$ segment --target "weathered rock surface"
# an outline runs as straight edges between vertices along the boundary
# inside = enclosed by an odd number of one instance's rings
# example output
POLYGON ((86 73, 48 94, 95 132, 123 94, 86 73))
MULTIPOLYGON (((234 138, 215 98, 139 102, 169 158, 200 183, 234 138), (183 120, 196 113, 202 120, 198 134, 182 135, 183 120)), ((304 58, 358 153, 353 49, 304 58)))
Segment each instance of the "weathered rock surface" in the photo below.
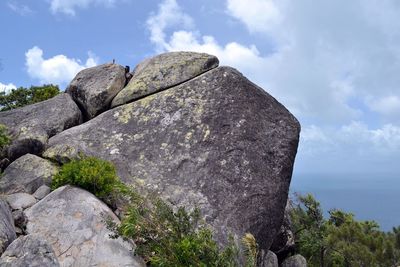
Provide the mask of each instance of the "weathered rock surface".
POLYGON ((261 248, 269 248, 282 223, 294 161, 297 149, 300 127, 298 122, 282 105, 260 88, 249 81, 237 71, 228 67, 219 67, 180 85, 106 112, 84 124, 65 131, 49 140, 49 147, 44 156, 64 162, 82 152, 87 155, 95 156, 112 161, 116 164, 119 175, 124 182, 134 184, 146 192, 156 192, 173 204, 189 207, 198 206, 207 220, 216 230, 218 240, 225 241, 228 230, 239 236, 247 232, 254 234, 261 248))
POLYGON ((0 267, 56 267, 60 266, 52 248, 48 242, 38 235, 28 235, 26 236, 22 236, 17 239, 11 243, 0 259, 0 267))
POLYGON ((119 93, 117 95, 112 102, 112 107, 118 106, 130 102, 134 100, 153 93, 173 86, 182 83, 218 66, 219 62, 217 58, 214 56, 203 53, 187 52, 171 52, 158 55, 152 58, 147 59, 140 63, 138 65, 134 70, 133 76, 127 86, 119 93))
POLYGON ((13 193, 15 194, 6 195, 6 199, 12 210, 20 210, 25 209, 34 205, 37 201, 33 196, 27 193, 13 193))
POLYGON ((31 105, 9 111, 0 112, 0 124, 6 125, 10 134, 12 141, 7 150, 7 157, 12 161, 21 156, 28 153, 39 155, 42 153, 49 138, 66 129, 79 124, 81 121, 81 113, 78 107, 69 95, 63 93, 48 100, 31 105))
POLYGON ((298 254, 293 256, 292 256, 286 259, 282 262, 281 267, 307 267, 307 262, 305 258, 302 255, 298 254))
POLYGON ((51 188, 50 187, 46 185, 43 185, 41 186, 35 191, 33 195, 36 199, 40 200, 42 199, 51 192, 51 188))
POLYGON ((16 235, 14 227, 14 222, 10 208, 6 201, 0 197, 0 255, 1 255, 11 242, 15 239, 16 239, 16 235))
POLYGON ((124 87, 126 79, 125 76, 125 69, 123 66, 116 64, 105 64, 85 69, 79 72, 70 84, 66 90, 82 109, 87 120, 90 119, 108 109, 112 100, 119 91, 124 87))
POLYGON ((106 227, 104 220, 108 217, 118 222, 117 218, 106 205, 90 193, 81 189, 69 186, 65 186, 57 189, 26 211, 27 221, 26 231, 30 234, 34 233, 42 235, 51 245, 61 266, 142 266, 138 260, 133 257, 132 247, 129 243, 124 242, 120 239, 111 239, 109 236, 110 232, 106 227))
POLYGON ((0 178, 0 193, 9 194, 23 192, 31 194, 35 192, 39 187, 46 184, 50 186, 52 178, 58 171, 58 167, 53 164, 47 160, 41 158, 35 155, 30 154, 26 154, 16 160, 8 166, 5 170, 3 174, 0 178))
POLYGON ((269 250, 266 253, 265 250, 261 250, 260 252, 259 259, 259 264, 256 266, 261 267, 277 267, 279 266, 277 257, 273 252, 269 250))

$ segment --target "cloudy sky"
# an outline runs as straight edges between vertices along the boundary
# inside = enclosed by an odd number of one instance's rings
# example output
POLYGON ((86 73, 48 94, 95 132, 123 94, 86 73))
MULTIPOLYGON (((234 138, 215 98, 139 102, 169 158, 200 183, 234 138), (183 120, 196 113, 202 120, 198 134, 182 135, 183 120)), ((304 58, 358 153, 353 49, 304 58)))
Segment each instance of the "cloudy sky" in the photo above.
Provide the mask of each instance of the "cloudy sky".
POLYGON ((65 0, 5 0, 0 2, 0 57, 1 61, 0 80, 1 91, 17 87, 53 83, 64 88, 79 70, 116 59, 117 63, 133 67, 145 58, 164 51, 186 50, 207 52, 218 56, 222 64, 235 67, 279 100, 298 118, 302 125, 301 143, 296 163, 295 173, 400 173, 400 19, 400 0, 344 0, 326 1, 304 0, 65 0))

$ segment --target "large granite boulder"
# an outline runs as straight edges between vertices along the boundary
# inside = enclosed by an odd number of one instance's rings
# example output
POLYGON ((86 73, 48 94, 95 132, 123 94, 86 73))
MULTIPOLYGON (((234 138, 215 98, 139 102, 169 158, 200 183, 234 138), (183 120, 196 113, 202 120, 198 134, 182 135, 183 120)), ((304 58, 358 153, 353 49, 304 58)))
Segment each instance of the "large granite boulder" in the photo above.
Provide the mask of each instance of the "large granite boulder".
POLYGON ((35 205, 25 211, 27 220, 26 231, 29 234, 39 234, 50 243, 61 266, 106 266, 110 267, 125 266, 144 266, 133 255, 131 244, 120 239, 112 239, 108 236, 112 233, 107 228, 105 222, 107 218, 119 223, 118 219, 106 205, 90 193, 81 189, 70 186, 65 186, 59 188, 48 195, 35 205))
POLYGON ((26 236, 22 236, 17 239, 11 243, 0 259, 0 267, 56 267, 60 266, 55 255, 53 250, 50 244, 44 239, 39 235, 28 235, 26 236))
POLYGON ((125 85, 126 78, 125 77, 125 69, 123 66, 116 64, 104 64, 94 67, 85 69, 79 72, 70 84, 66 90, 81 108, 86 119, 90 119, 108 109, 112 100, 115 96, 125 85))
POLYGON ((0 255, 1 255, 11 242, 15 239, 16 239, 16 235, 14 227, 14 222, 10 208, 8 204, 5 200, 0 197, 0 255))
POLYGON ((41 158, 37 156, 30 154, 26 154, 16 160, 7 167, 0 178, 0 193, 10 194, 23 192, 27 193, 32 194, 40 187, 45 184, 50 185, 53 177, 58 171, 58 167, 52 163, 47 160, 41 158))
POLYGON ((12 161, 21 156, 28 153, 39 155, 42 153, 49 138, 66 129, 79 124, 81 121, 81 113, 78 107, 68 94, 63 93, 48 100, 9 111, 0 112, 0 124, 4 124, 7 128, 12 139, 12 141, 7 150, 7 157, 12 161))
POLYGON ((307 262, 305 258, 302 255, 298 254, 293 256, 292 256, 286 259, 282 262, 281 267, 307 267, 307 262))
POLYGON ((218 66, 219 62, 217 58, 214 56, 203 53, 187 52, 168 52, 143 61, 134 69, 133 76, 127 86, 120 92, 117 95, 112 102, 113 107, 121 105, 162 90, 184 82, 218 66))
POLYGON ((255 236, 261 248, 269 248, 282 223, 298 142, 300 127, 299 123, 281 104, 234 69, 227 67, 219 67, 175 87, 153 94, 138 101, 112 109, 81 125, 70 129, 50 139, 48 148, 43 156, 63 162, 79 156, 79 152, 112 161, 116 164, 119 175, 124 182, 135 185, 143 192, 154 192, 175 205, 183 205, 189 208, 196 206, 200 208, 207 222, 214 226, 218 241, 225 242, 229 231, 240 237, 248 231, 255 236))

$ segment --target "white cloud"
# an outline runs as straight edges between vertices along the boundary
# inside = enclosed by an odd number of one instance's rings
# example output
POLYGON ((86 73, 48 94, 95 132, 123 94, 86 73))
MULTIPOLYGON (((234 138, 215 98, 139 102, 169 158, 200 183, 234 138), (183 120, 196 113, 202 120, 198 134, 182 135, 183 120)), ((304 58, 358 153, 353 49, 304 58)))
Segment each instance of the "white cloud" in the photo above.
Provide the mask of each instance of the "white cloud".
POLYGON ((299 172, 316 171, 323 171, 328 172, 345 171, 349 172, 360 171, 391 171, 396 170, 400 171, 400 167, 397 162, 400 155, 400 127, 392 124, 385 124, 381 127, 375 129, 368 127, 365 123, 358 121, 354 121, 346 125, 339 127, 321 127, 314 125, 303 127, 300 141, 297 167, 299 172))
POLYGON ((13 84, 12 83, 4 84, 0 82, 0 92, 5 92, 6 94, 10 92, 12 89, 16 89, 16 86, 13 84))
POLYGON ((371 110, 378 112, 386 116, 400 116, 400 96, 392 95, 388 96, 387 96, 379 98, 373 98, 375 99, 368 98, 366 101, 371 110))
POLYGON ((246 25, 249 31, 254 32, 267 32, 282 21, 282 17, 283 15, 273 0, 245 0, 247 1, 239 0, 227 0, 227 7, 228 13, 237 18, 246 25))
POLYGON ((191 17, 185 14, 175 0, 164 0, 158 7, 158 11, 156 14, 152 14, 147 20, 147 26, 150 31, 150 38, 151 42, 157 46, 157 50, 162 51, 166 49, 167 44, 165 38, 165 32, 166 28, 179 25, 181 27, 186 28, 190 28, 193 23, 191 17))
POLYGON ((50 0, 50 9, 54 14, 58 13, 62 13, 73 16, 76 14, 76 9, 83 9, 87 8, 91 5, 110 7, 114 6, 117 0, 50 0))
POLYGON ((97 65, 97 59, 93 54, 89 52, 88 58, 83 65, 79 59, 69 58, 64 55, 57 55, 53 57, 46 59, 43 58, 43 51, 39 47, 35 46, 27 51, 25 55, 26 59, 25 65, 26 65, 29 76, 35 79, 37 79, 42 83, 48 83, 59 84, 63 85, 71 81, 78 72, 83 69, 97 65))
POLYGON ((7 3, 7 6, 13 11, 22 16, 25 16, 30 14, 34 12, 32 10, 29 6, 22 4, 18 4, 20 3, 13 1, 11 1, 7 3))

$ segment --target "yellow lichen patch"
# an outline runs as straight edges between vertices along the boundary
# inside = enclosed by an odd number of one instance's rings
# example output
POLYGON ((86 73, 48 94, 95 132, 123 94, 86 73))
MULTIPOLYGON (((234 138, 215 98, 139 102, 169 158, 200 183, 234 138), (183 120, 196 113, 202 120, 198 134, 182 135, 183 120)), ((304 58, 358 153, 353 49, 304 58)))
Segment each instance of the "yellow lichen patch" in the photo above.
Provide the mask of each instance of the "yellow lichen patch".
POLYGON ((118 111, 114 113, 114 117, 118 119, 118 121, 125 124, 128 123, 132 116, 133 106, 132 104, 129 104, 125 105, 118 111))
POLYGON ((164 150, 164 148, 165 150, 168 145, 167 143, 162 143, 160 149, 164 150))
POLYGON ((208 125, 207 124, 203 124, 205 125, 202 125, 203 137, 202 141, 204 141, 208 139, 210 135, 210 129, 208 125))
POLYGON ((137 104, 143 106, 141 107, 146 107, 155 99, 157 95, 155 94, 153 95, 152 95, 145 97, 140 100, 136 102, 137 104))

